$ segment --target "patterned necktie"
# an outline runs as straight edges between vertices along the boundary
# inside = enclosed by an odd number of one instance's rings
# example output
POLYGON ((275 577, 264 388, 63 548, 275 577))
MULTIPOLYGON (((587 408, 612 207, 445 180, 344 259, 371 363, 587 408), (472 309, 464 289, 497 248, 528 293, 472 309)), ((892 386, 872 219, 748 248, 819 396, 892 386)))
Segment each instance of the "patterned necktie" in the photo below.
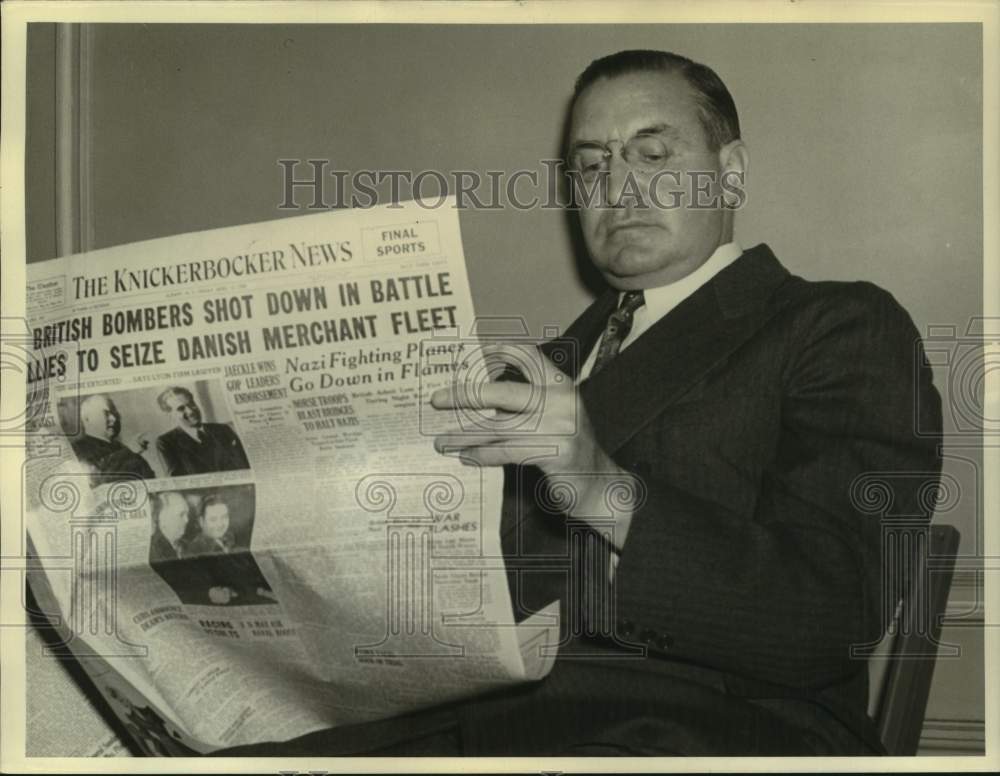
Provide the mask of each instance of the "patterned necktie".
MULTIPOLYGON (((618 554, 613 547, 610 529, 587 524, 575 531, 571 538, 571 552, 576 570, 575 585, 579 591, 581 609, 580 613, 583 635, 614 639, 615 605, 612 582, 618 554)), ((634 312, 644 304, 643 290, 625 292, 617 309, 609 316, 590 375, 595 375, 617 356, 623 342, 632 330, 634 312)))
POLYGON ((644 295, 642 290, 628 291, 624 294, 616 311, 610 315, 599 345, 597 355, 591 372, 591 376, 595 375, 617 356, 623 342, 631 330, 635 311, 644 304, 644 295))

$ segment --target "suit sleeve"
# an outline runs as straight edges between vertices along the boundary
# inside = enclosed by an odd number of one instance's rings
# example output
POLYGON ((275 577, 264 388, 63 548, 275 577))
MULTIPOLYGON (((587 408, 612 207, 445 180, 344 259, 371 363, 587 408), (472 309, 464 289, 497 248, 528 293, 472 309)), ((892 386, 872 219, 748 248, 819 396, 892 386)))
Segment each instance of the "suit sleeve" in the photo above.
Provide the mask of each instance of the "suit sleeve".
POLYGON ((140 476, 146 479, 153 479, 156 477, 155 473, 147 460, 142 455, 136 455, 137 462, 136 463, 140 476))
POLYGON ((705 498, 682 492, 653 477, 647 478, 648 500, 634 515, 615 576, 617 616, 673 658, 689 659, 733 673, 801 689, 814 689, 850 676, 858 670, 858 660, 850 658, 850 646, 879 639, 887 619, 882 602, 881 520, 852 499, 852 487, 862 475, 877 476, 892 490, 893 514, 928 514, 919 503, 928 483, 935 484, 941 467, 936 436, 941 427, 940 403, 912 321, 890 295, 868 284, 852 284, 847 292, 811 303, 796 316, 785 346, 780 431, 772 460, 765 463, 754 504, 738 515, 705 498))
POLYGON ((157 438, 157 450, 164 462, 168 476, 183 476, 186 472, 186 468, 181 458, 176 452, 166 435, 162 435, 157 438))
POLYGON ((219 424, 219 428, 223 430, 223 439, 230 455, 231 469, 249 469, 250 467, 246 454, 239 437, 233 429, 227 425, 223 424, 219 424))

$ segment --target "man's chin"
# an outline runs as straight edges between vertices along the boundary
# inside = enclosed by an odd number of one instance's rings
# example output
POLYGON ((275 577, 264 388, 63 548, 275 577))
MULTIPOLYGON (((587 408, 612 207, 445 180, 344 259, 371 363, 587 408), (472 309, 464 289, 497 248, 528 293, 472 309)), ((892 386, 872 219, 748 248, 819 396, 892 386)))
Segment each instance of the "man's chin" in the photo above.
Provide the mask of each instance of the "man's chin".
POLYGON ((687 267, 679 257, 671 254, 654 253, 629 246, 596 266, 612 288, 623 291, 650 288, 672 283, 691 273, 698 265, 687 267))
POLYGON ((617 276, 604 271, 603 275, 606 281, 611 288, 618 291, 643 290, 646 286, 643 281, 643 275, 633 276, 617 276))
POLYGON ((619 290, 632 290, 647 287, 652 276, 662 271, 662 263, 645 253, 636 251, 623 251, 608 262, 606 266, 599 268, 609 285, 619 290))

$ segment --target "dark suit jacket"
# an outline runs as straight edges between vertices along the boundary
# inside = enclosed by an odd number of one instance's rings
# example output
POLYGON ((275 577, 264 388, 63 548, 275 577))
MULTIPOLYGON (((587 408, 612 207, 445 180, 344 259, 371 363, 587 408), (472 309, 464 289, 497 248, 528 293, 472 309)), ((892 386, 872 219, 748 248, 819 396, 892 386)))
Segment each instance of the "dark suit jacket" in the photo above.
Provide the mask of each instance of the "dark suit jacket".
MULTIPOLYGON (((619 465, 635 473, 648 493, 633 518, 609 596, 614 631, 602 641, 569 632, 554 669, 544 681, 383 725, 369 752, 396 736, 426 735, 458 719, 465 755, 650 754, 750 755, 872 753, 881 749, 867 715, 867 663, 851 657, 851 646, 876 640, 884 631, 882 519, 851 493, 859 477, 875 473, 890 488, 894 514, 929 517, 920 490, 937 481, 941 463, 934 431, 941 429, 940 404, 911 319, 888 293, 868 283, 807 282, 788 273, 764 244, 750 250, 689 297, 580 387, 581 398, 600 443, 619 465)), ((580 594, 567 583, 580 577, 573 531, 556 515, 543 514, 533 498, 537 468, 507 467, 502 536, 514 604, 523 616, 560 597, 564 624, 578 622, 580 594)), ((617 293, 602 295, 548 351, 571 375, 582 364, 616 304, 617 293)), ((343 754, 364 739, 362 727, 306 736, 276 752, 343 754)))
POLYGON ((149 556, 149 560, 150 564, 179 560, 181 556, 171 543, 162 533, 159 529, 156 529, 151 537, 149 556))
POLYGON ((250 552, 244 550, 229 553, 198 555, 189 562, 197 565, 208 581, 208 585, 202 593, 203 597, 190 602, 195 603, 212 603, 208 597, 208 587, 228 587, 237 595, 229 601, 229 606, 238 606, 268 604, 276 603, 274 598, 260 595, 258 589, 269 593, 271 589, 250 552))
MULTIPOLYGON (((874 747, 879 745, 867 716, 867 664, 851 656, 851 647, 879 639, 890 614, 883 605, 882 521, 852 490, 864 474, 876 474, 892 492, 893 514, 930 517, 920 492, 938 481, 940 403, 911 318, 888 293, 868 283, 808 282, 789 274, 763 244, 751 249, 642 335, 601 372, 581 385, 581 397, 601 445, 621 466, 635 473, 647 489, 645 504, 634 515, 613 584, 614 641, 642 645, 648 657, 633 663, 651 681, 622 695, 620 674, 593 661, 590 673, 578 667, 599 689, 593 702, 639 708, 671 690, 665 672, 711 686, 832 741, 845 729, 874 747)), ((563 526, 517 496, 505 500, 504 553, 513 559, 512 590, 527 611, 537 609, 556 596, 572 600, 556 559, 572 557, 563 526)), ((528 697, 516 704, 498 700, 496 717, 479 708, 473 715, 477 731, 506 728, 503 736, 483 742, 486 751, 505 753, 512 730, 539 724, 554 740, 574 741, 573 725, 538 718, 528 697)), ((597 300, 550 349, 560 363, 580 366, 601 332, 618 296, 610 291, 597 300)), ((521 494, 530 493, 531 471, 507 470, 521 494)))
POLYGON ((117 440, 109 441, 86 435, 71 440, 71 446, 76 456, 81 462, 91 466, 97 471, 91 476, 92 485, 96 486, 101 484, 114 482, 136 476, 146 479, 154 478, 155 474, 145 459, 117 440))
POLYGON ((220 542, 203 534, 198 534, 187 544, 186 556, 207 555, 226 553, 233 551, 234 544, 231 536, 227 536, 220 542))
POLYGON ((228 587, 238 594, 228 604, 234 606, 268 604, 274 603, 274 598, 258 595, 258 588, 270 593, 270 587, 249 551, 222 553, 201 536, 183 545, 179 555, 160 531, 156 529, 151 538, 149 557, 150 566, 168 585, 183 603, 198 605, 216 605, 210 600, 209 592, 212 587, 228 587))
POLYGON ((201 598, 207 596, 209 581, 202 567, 195 562, 186 558, 186 545, 181 541, 179 553, 160 530, 156 528, 151 537, 149 552, 149 565, 184 603, 200 602, 201 598))
POLYGON ((246 469, 250 468, 244 449, 237 435, 228 425, 215 423, 203 423, 202 428, 206 436, 205 443, 199 443, 183 430, 175 428, 159 436, 157 440, 157 448, 164 461, 170 476, 178 476, 246 469))

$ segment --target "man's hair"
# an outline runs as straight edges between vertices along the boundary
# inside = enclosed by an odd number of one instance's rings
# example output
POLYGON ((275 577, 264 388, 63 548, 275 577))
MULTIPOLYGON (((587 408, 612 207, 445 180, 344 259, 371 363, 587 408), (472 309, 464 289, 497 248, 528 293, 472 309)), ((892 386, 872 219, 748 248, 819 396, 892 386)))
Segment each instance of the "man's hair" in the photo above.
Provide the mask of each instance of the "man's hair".
POLYGON ((204 498, 201 505, 201 518, 204 519, 205 512, 206 512, 209 506, 220 505, 224 507, 228 510, 228 505, 218 494, 211 494, 204 498))
POLYGON ((90 413, 90 408, 96 405, 99 400, 106 403, 108 408, 118 416, 120 424, 121 418, 116 405, 111 398, 105 394, 92 394, 83 398, 79 403, 77 408, 77 412, 81 426, 78 432, 82 435, 86 435, 86 423, 85 419, 90 413))
POLYGON ((160 408, 165 412, 169 412, 171 408, 167 402, 167 398, 174 395, 185 396, 187 401, 193 401, 194 397, 191 391, 182 387, 171 386, 159 394, 157 398, 157 402, 160 408))
POLYGON ((97 400, 101 400, 108 403, 112 408, 117 409, 112 400, 105 394, 99 393, 97 394, 92 394, 83 398, 79 404, 80 411, 83 412, 85 408, 89 407, 91 405, 96 404, 97 400))
POLYGON ((585 89, 599 79, 616 77, 641 72, 676 72, 685 79, 694 92, 698 107, 699 119, 705 132, 707 144, 714 152, 730 142, 741 137, 737 110, 732 97, 724 83, 712 69, 675 53, 655 50, 625 50, 595 60, 581 73, 576 82, 573 97, 574 104, 585 89))
POLYGON ((159 492, 153 502, 154 507, 153 514, 154 527, 158 529, 160 524, 159 519, 161 513, 167 506, 170 501, 178 501, 182 502, 189 515, 190 507, 186 498, 180 492, 174 491, 159 492))

